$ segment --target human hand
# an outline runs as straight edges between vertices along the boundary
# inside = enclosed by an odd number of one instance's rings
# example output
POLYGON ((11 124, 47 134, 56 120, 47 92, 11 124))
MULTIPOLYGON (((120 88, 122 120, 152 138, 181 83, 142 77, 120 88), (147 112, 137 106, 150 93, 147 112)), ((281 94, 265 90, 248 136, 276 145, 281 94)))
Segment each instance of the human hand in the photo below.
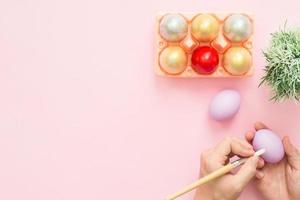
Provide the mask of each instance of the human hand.
POLYGON ((240 169, 236 174, 227 174, 223 176, 209 182, 203 185, 198 188, 195 196, 195 200, 233 200, 238 198, 244 188, 253 177, 254 176, 260 177, 262 172, 257 172, 257 168, 262 168, 264 163, 262 159, 254 156, 254 151, 251 145, 246 141, 236 138, 232 138, 228 137, 220 142, 216 147, 202 153, 201 155, 201 159, 200 178, 210 173, 227 164, 231 156, 236 155, 242 157, 250 157, 244 165, 240 169))
MULTIPOLYGON (((285 158, 278 163, 274 164, 265 164, 264 168, 260 171, 262 175, 260 179, 256 179, 256 185, 258 189, 266 200, 300 200, 300 154, 296 147, 292 145, 288 137, 283 137, 283 144, 286 155, 285 158)), ((247 141, 252 142, 255 133, 254 131, 250 131, 246 133, 246 137, 247 141)), ((267 128, 264 124, 260 123, 255 123, 255 129, 258 130, 267 128)))

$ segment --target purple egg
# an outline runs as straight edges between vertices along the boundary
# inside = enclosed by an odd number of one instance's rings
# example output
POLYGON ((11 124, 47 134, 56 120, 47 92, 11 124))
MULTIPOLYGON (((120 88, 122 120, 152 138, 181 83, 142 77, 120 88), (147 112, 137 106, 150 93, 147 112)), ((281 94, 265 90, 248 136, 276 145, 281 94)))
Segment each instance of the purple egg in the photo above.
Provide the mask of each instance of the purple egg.
POLYGON ((227 89, 220 92, 213 98, 210 105, 209 112, 212 118, 218 121, 220 121, 228 119, 233 117, 238 111, 240 107, 240 103, 241 99, 240 95, 238 91, 234 90, 227 89))
POLYGON ((255 134, 252 144, 255 151, 259 150, 264 148, 267 151, 261 156, 266 162, 271 163, 276 163, 282 160, 285 154, 283 144, 281 138, 276 134, 270 130, 268 129, 262 129, 258 131, 255 134))

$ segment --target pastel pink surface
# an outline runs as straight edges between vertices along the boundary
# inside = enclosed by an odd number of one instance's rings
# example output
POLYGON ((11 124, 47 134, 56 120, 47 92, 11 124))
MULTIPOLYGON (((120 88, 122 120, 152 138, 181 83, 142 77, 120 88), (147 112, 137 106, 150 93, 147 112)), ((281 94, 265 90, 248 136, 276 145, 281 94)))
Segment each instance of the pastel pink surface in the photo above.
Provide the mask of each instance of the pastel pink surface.
MULTIPOLYGON (((111 199, 150 200, 163 199, 166 195, 195 180, 198 175, 200 152, 214 145, 227 135, 242 137, 246 130, 252 127, 253 122, 262 120, 282 136, 288 134, 296 144, 300 145, 300 126, 299 121, 300 107, 292 102, 276 104, 268 102, 269 90, 265 87, 257 88, 264 63, 261 50, 267 47, 271 32, 276 31, 287 19, 290 26, 299 25, 299 0, 274 1, 268 0, 236 1, 198 1, 160 0, 145 1, 131 0, 125 1, 65 0, 42 1, 38 0, 0 1, 0 159, 0 199, 11 200, 61 200, 65 199, 82 200, 111 199), (156 11, 161 11, 205 12, 252 12, 255 16, 254 54, 255 76, 247 79, 176 79, 157 77, 153 73, 154 44, 154 27, 156 11), (211 121, 207 113, 210 99, 218 91, 225 88, 233 88, 240 91, 242 98, 241 109, 234 119, 224 124, 211 121)), ((257 193, 250 185, 240 199, 247 200, 260 199, 257 193)), ((191 199, 191 193, 181 199, 191 199)))

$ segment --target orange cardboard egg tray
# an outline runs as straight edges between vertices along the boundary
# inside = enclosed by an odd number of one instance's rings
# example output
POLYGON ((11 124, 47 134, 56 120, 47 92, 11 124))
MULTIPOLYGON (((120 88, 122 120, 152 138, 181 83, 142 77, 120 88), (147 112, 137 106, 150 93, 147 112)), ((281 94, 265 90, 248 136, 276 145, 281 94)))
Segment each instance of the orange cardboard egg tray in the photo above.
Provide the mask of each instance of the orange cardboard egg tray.
POLYGON ((247 77, 252 75, 254 70, 253 67, 252 49, 253 29, 253 16, 246 14, 240 14, 249 18, 252 28, 251 34, 246 40, 239 42, 233 42, 228 39, 224 33, 223 29, 224 23, 227 18, 235 13, 224 14, 204 13, 187 14, 177 13, 161 13, 157 15, 156 22, 155 57, 155 64, 154 68, 156 74, 161 76, 176 77, 188 77, 186 78, 200 77, 247 77), (192 54, 193 50, 200 46, 209 46, 214 48, 218 52, 219 58, 219 62, 217 68, 213 73, 209 74, 199 74, 192 68, 191 59, 192 54), (251 58, 251 65, 247 72, 243 74, 236 75, 229 73, 224 66, 224 55, 231 47, 242 47, 249 51, 251 58), (185 37, 179 41, 169 41, 163 38, 160 32, 160 24, 163 18, 169 14, 178 14, 184 17, 188 25, 188 29, 187 33, 185 37), (161 67, 160 60, 161 52, 166 48, 172 46, 177 46, 182 48, 186 54, 187 58, 187 65, 183 71, 179 73, 175 74, 171 74, 167 72, 161 67), (210 41, 200 41, 195 38, 192 33, 191 30, 192 23, 195 17, 202 14, 208 14, 216 18, 219 23, 218 33, 216 37, 210 41))

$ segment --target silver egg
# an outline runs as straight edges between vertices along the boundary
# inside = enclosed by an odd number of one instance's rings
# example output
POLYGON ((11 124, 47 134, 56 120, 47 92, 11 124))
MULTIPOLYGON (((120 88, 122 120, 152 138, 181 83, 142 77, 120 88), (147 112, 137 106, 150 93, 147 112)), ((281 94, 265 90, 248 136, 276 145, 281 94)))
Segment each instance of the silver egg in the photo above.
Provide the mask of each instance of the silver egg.
POLYGON ((223 29, 225 37, 229 39, 230 41, 235 42, 243 42, 249 38, 252 33, 252 24, 250 20, 247 16, 240 14, 233 14, 226 19, 224 23, 223 29))
POLYGON ((161 36, 166 40, 168 41, 175 42, 182 40, 187 34, 188 30, 188 25, 186 19, 182 16, 178 14, 168 14, 164 16, 160 23, 159 31, 161 36))

